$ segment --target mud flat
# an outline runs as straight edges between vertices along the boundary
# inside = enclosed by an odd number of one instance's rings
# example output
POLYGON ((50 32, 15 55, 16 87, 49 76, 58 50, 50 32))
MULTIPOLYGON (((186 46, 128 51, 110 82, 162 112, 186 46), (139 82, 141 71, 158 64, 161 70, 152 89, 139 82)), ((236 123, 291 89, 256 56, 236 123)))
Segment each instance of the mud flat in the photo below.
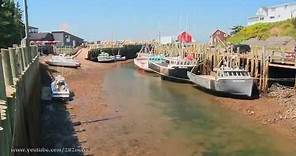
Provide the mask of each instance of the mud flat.
POLYGON ((85 151, 74 153, 78 155, 89 154, 106 156, 115 155, 195 155, 199 156, 212 155, 255 155, 284 155, 288 156, 296 152, 294 148, 296 144, 293 140, 293 131, 286 127, 292 123, 282 119, 272 124, 269 115, 273 116, 276 112, 281 111, 283 107, 275 102, 274 98, 266 97, 255 100, 244 100, 216 97, 200 91, 188 84, 178 84, 161 80, 156 75, 144 73, 135 69, 131 63, 123 62, 112 64, 101 64, 85 60, 87 53, 87 49, 83 49, 77 58, 83 65, 80 69, 72 69, 49 67, 50 74, 61 74, 65 76, 68 83, 75 95, 72 101, 65 104, 48 103, 44 109, 43 116, 44 125, 43 130, 44 146, 57 148, 64 147, 82 147, 85 151))
POLYGON ((268 94, 263 96, 258 99, 250 100, 244 100, 227 98, 219 97, 215 97, 215 100, 219 103, 224 107, 233 110, 242 114, 259 124, 261 124, 273 130, 288 136, 292 139, 296 139, 296 90, 292 87, 285 87, 277 84, 273 84, 269 90, 270 90, 268 94))

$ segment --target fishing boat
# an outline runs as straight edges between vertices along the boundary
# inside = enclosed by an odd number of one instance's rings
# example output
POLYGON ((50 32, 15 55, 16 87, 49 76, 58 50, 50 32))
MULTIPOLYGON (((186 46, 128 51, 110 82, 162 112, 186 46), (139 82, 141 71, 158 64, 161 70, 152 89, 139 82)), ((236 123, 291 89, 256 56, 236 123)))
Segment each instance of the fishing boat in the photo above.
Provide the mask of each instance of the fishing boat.
POLYGON ((149 59, 152 55, 148 53, 138 53, 137 57, 134 59, 134 63, 138 68, 148 72, 153 72, 153 70, 151 70, 148 66, 148 61, 149 59))
POLYGON ((124 56, 120 56, 122 55, 119 54, 115 55, 115 60, 118 61, 125 61, 126 59, 126 57, 124 56))
POLYGON ((162 61, 158 61, 158 62, 151 60, 148 61, 148 67, 155 72, 161 75, 161 78, 164 80, 171 80, 183 82, 190 82, 188 76, 187 77, 187 72, 192 70, 195 65, 196 65, 198 61, 194 59, 190 59, 178 57, 164 57, 162 61))
POLYGON ((120 56, 120 52, 119 50, 117 55, 115 55, 115 60, 118 61, 125 61, 126 59, 126 57, 121 55, 120 56))
POLYGON ((99 55, 97 58, 98 62, 103 63, 110 63, 115 61, 115 59, 116 61, 115 56, 111 56, 107 53, 103 52, 100 54, 99 55))
POLYGON ((233 95, 246 96, 251 97, 252 95, 253 83, 253 79, 248 71, 237 68, 232 68, 225 66, 222 65, 221 67, 217 69, 209 75, 198 75, 191 71, 188 72, 188 76, 193 83, 201 87, 211 91, 224 93, 233 95))
POLYGON ((49 65, 54 66, 69 67, 76 68, 81 66, 81 64, 76 60, 75 60, 69 56, 52 56, 52 58, 48 60, 44 61, 49 65))
POLYGON ((68 100, 70 97, 70 90, 65 80, 65 78, 60 75, 59 74, 51 84, 51 94, 52 98, 59 99, 64 99, 68 100))
POLYGON ((143 46, 142 46, 141 50, 137 53, 137 57, 134 59, 134 63, 138 68, 148 72, 153 72, 148 66, 148 61, 151 56, 153 56, 152 52, 151 47, 150 47, 147 45, 143 46))

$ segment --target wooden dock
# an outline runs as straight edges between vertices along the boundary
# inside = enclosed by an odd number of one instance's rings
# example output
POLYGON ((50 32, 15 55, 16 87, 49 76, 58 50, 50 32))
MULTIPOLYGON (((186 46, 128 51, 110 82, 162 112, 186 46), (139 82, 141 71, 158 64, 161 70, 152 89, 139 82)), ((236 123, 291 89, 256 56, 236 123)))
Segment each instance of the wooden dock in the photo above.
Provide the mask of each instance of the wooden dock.
POLYGON ((250 52, 242 54, 233 52, 232 48, 212 48, 206 45, 202 44, 194 44, 183 47, 179 44, 180 45, 173 44, 168 45, 154 45, 155 48, 154 51, 157 54, 167 54, 178 55, 182 51, 184 55, 192 55, 193 57, 201 59, 203 63, 203 73, 208 74, 212 71, 218 66, 220 62, 224 59, 232 65, 238 66, 250 72, 251 76, 254 78, 259 90, 264 93, 267 93, 269 86, 269 80, 276 80, 269 77, 270 73, 270 68, 279 68, 282 70, 292 70, 295 76, 288 79, 293 79, 296 89, 296 53, 292 52, 284 52, 287 50, 281 48, 273 47, 252 47, 250 52))

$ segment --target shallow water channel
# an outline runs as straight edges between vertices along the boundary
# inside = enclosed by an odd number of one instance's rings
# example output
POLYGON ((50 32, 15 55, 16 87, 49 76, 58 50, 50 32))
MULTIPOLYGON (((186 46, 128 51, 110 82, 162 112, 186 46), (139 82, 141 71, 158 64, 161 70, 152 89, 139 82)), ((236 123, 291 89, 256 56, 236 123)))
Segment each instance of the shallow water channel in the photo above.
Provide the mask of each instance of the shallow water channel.
POLYGON ((109 136, 105 141, 105 149, 112 148, 120 154, 141 155, 165 155, 190 156, 194 155, 209 156, 291 156, 296 155, 296 144, 290 139, 275 133, 257 123, 252 122, 241 115, 220 106, 213 98, 214 96, 200 91, 189 84, 183 84, 166 81, 162 81, 157 75, 144 72, 137 70, 132 63, 118 66, 107 74, 104 80, 103 90, 106 100, 110 103, 114 105, 114 109, 123 117, 119 120, 113 121, 105 125, 108 129, 105 136, 109 136))

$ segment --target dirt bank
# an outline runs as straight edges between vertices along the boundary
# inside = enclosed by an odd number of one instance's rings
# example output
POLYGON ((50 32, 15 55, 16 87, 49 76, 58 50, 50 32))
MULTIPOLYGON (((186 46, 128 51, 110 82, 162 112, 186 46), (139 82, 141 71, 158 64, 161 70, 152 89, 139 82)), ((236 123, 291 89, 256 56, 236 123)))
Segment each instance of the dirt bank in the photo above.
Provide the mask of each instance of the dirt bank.
POLYGON ((233 111, 236 111, 246 116, 255 122, 258 122, 258 124, 262 124, 265 126, 270 128, 270 130, 281 133, 288 136, 292 139, 296 138, 296 115, 294 111, 296 110, 295 103, 292 107, 291 105, 296 98, 295 90, 285 89, 281 89, 277 89, 272 91, 267 95, 260 97, 260 99, 250 100, 230 99, 232 98, 215 97, 215 100, 223 106, 233 111), (290 92, 291 96, 281 97, 282 96, 286 96, 282 94, 290 92))

